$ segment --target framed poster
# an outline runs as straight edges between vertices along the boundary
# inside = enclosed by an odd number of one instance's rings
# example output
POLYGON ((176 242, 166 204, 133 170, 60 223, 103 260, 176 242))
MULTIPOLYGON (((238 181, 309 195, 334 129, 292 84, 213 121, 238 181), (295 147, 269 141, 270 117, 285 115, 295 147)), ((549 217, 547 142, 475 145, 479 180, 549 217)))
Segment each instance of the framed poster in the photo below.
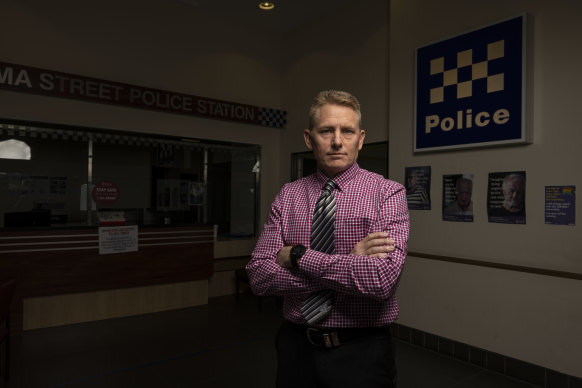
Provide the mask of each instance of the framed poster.
POLYGON ((157 179, 157 190, 156 196, 157 202, 156 208, 163 211, 184 210, 188 210, 190 205, 189 200, 190 200, 189 187, 190 182, 186 180, 170 179, 157 179))
POLYGON ((443 221, 466 222, 473 222, 473 202, 472 198, 473 182, 473 174, 456 174, 452 175, 443 175, 443 221))
POLYGON ((525 100, 526 91, 525 40, 525 15, 416 49, 414 151, 417 152, 531 142, 531 129, 526 125, 525 100))
POLYGON ((189 182, 189 206, 200 205, 206 205, 206 185, 202 182, 189 182))
POLYGON ((545 224, 552 225, 562 225, 575 226, 575 202, 576 185, 571 185, 569 186, 545 186, 545 224))
POLYGON ((431 180, 431 166, 420 166, 418 167, 405 167, 405 180, 407 201, 409 210, 431 210, 430 184, 431 180))
POLYGON ((513 172, 499 172, 489 173, 487 204, 488 220, 493 223, 526 224, 526 209, 525 205, 526 185, 526 175, 525 171, 515 171, 513 172))

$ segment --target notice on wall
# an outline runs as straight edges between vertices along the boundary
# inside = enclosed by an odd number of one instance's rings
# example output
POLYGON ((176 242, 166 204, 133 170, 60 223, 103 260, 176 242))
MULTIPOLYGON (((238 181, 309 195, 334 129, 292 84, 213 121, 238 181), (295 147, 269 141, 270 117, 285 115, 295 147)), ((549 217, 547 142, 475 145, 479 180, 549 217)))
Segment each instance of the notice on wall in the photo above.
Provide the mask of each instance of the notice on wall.
POLYGON ((32 176, 16 173, 8 173, 8 190, 12 191, 23 197, 33 197, 38 196, 54 198, 57 197, 63 197, 67 195, 67 177, 61 177, 37 176, 32 176))
POLYGON ((431 166, 420 166, 418 167, 405 167, 405 180, 407 201, 409 210, 431 210, 430 192, 431 172, 431 166))
POLYGON ((443 221, 466 222, 473 222, 473 203, 472 198, 473 178, 473 174, 456 174, 452 175, 443 175, 443 221))
POLYGON ((526 186, 526 171, 515 171, 513 172, 501 172, 489 173, 489 177, 487 199, 487 209, 489 222, 494 223, 521 224, 526 224, 526 208, 525 204, 526 186))
POLYGON ((92 191, 92 195, 93 199, 98 205, 103 206, 110 206, 114 204, 119 200, 120 196, 120 190, 116 183, 108 181, 102 181, 95 185, 92 191))
POLYGON ((136 224, 131 226, 99 227, 99 254, 111 254, 118 253, 133 252, 138 250, 138 228, 136 224))
POLYGON ((545 186, 545 224, 556 225, 562 225, 575 226, 575 186, 545 186))
POLYGON ((190 196, 190 182, 186 180, 170 179, 157 179, 157 210, 161 210, 166 211, 189 210, 190 202, 189 204, 190 196))
POLYGON ((206 188, 203 182, 190 182, 189 193, 189 205, 192 206, 199 205, 203 205, 206 203, 205 194, 206 188))

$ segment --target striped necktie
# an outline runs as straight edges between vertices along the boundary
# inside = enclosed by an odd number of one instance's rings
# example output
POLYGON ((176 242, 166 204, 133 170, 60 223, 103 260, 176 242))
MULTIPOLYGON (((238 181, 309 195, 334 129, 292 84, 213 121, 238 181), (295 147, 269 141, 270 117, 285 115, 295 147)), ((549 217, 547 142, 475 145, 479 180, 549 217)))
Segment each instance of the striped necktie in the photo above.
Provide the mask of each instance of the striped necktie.
MULTIPOLYGON (((337 185, 333 180, 329 180, 323 188, 323 192, 319 198, 316 204, 312 222, 311 237, 311 249, 321 252, 331 254, 335 253, 335 220, 336 204, 333 190, 337 189, 337 185)), ((301 309, 302 314, 308 325, 316 323, 328 315, 331 309, 334 294, 333 290, 321 290, 310 295, 303 305, 301 309)))

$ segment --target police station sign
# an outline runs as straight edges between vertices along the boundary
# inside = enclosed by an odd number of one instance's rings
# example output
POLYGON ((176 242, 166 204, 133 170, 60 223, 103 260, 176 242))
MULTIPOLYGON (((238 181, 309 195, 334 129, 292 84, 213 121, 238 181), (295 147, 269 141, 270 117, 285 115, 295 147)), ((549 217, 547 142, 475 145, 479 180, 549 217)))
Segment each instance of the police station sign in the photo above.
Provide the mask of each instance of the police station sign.
POLYGON ((111 81, 10 63, 0 62, 0 90, 5 90, 72 99, 88 102, 104 103, 136 108, 215 119, 239 122, 277 128, 286 128, 286 111, 231 102, 157 89, 111 81))
POLYGON ((415 127, 414 146, 415 152, 504 144, 527 143, 531 141, 530 130, 526 127, 525 116, 525 15, 516 18, 416 49, 415 127))

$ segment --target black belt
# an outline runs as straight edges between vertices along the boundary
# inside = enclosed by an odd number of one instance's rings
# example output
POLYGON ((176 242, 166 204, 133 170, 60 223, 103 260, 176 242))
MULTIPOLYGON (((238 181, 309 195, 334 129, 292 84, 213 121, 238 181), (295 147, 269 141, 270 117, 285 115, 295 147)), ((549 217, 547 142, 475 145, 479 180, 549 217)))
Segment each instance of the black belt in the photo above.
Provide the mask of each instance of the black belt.
POLYGON ((306 337, 309 343, 317 347, 333 348, 341 346, 342 344, 355 338, 369 336, 376 334, 390 334, 389 326, 364 328, 317 328, 290 323, 297 330, 301 331, 306 337))

